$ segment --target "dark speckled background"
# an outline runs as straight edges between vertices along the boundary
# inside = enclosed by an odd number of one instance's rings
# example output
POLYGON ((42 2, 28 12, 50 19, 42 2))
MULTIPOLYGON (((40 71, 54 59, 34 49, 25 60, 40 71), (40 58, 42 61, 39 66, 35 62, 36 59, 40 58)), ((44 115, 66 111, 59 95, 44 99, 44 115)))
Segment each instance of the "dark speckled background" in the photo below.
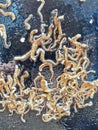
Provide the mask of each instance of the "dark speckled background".
MULTIPOLYGON (((87 2, 83 3, 79 3, 79 0, 46 0, 46 4, 43 11, 44 17, 46 23, 49 23, 50 11, 51 11, 56 8, 60 9, 59 10, 59 14, 63 14, 65 15, 65 19, 62 23, 63 31, 65 32, 67 36, 73 36, 77 34, 77 33, 81 33, 82 35, 81 41, 85 42, 89 45, 88 52, 88 56, 91 60, 91 64, 90 68, 92 68, 96 70, 96 74, 92 76, 88 77, 92 80, 98 78, 98 25, 98 0, 87 0, 87 2), (93 24, 88 23, 93 16, 94 21, 93 24)), ((98 130, 98 92, 94 97, 93 101, 94 105, 91 107, 79 110, 78 109, 78 113, 73 114, 69 117, 64 117, 59 121, 52 121, 48 123, 43 123, 40 116, 36 117, 35 113, 31 112, 28 113, 25 117, 25 118, 27 122, 25 124, 21 122, 20 118, 21 117, 15 114, 13 116, 9 116, 9 112, 7 110, 3 113, 0 113, 0 130, 98 130)), ((9 49, 5 49, 2 44, 3 42, 1 38, 0 39, 0 60, 3 62, 7 62, 12 59, 16 55, 24 54, 26 52, 30 49, 30 45, 27 41, 28 41, 29 32, 26 32, 25 28, 23 24, 24 20, 29 14, 33 13, 34 17, 32 21, 31 20, 32 29, 41 27, 40 26, 40 22, 39 17, 37 14, 37 8, 40 4, 35 1, 37 0, 12 0, 13 2, 11 6, 11 7, 7 9, 14 12, 16 16, 16 18, 15 22, 12 22, 9 17, 4 17, 0 15, 0 24, 4 23, 7 29, 8 39, 8 41, 11 41, 12 45, 9 49), (20 38, 25 35, 26 37, 26 42, 21 44, 20 39, 20 38)), ((32 79, 37 74, 38 66, 41 62, 37 62, 35 65, 28 60, 25 62, 20 64, 24 65, 24 66, 31 74, 32 79)), ((59 74, 62 69, 63 68, 59 67, 57 72, 55 67, 56 74, 59 74)), ((47 58, 48 57, 52 56, 52 54, 47 54, 47 58)), ((0 0, 0 2, 4 2, 7 0, 0 0)))

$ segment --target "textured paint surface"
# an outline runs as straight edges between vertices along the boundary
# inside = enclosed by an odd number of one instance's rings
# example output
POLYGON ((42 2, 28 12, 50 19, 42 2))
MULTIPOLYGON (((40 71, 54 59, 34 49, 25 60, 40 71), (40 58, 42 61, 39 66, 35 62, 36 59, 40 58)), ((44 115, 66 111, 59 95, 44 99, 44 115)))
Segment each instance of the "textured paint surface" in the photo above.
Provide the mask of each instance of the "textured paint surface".
MULTIPOLYGON (((98 78, 98 0, 87 0, 87 2, 81 4, 78 0, 46 0, 46 5, 45 5, 43 10, 44 18, 46 23, 49 23, 50 11, 51 11, 56 8, 60 9, 59 10, 59 14, 64 14, 65 18, 63 22, 62 21, 63 30, 66 34, 66 36, 73 36, 78 33, 82 34, 82 36, 81 40, 89 45, 88 52, 88 57, 90 58, 91 62, 91 67, 89 68, 93 68, 97 72, 96 75, 93 75, 89 77, 91 80, 95 78, 98 78), (90 24, 90 21, 93 17, 94 21, 93 24, 90 24)), ((25 117, 25 118, 27 122, 25 124, 21 122, 20 118, 21 117, 15 114, 13 116, 9 116, 9 112, 7 110, 3 113, 0 113, 0 130, 67 130, 98 130, 98 92, 94 97, 93 101, 94 105, 91 107, 79 110, 78 109, 78 113, 72 114, 71 117, 64 117, 59 121, 54 121, 47 123, 43 123, 40 116, 36 117, 35 113, 31 112, 28 113, 25 117)), ((0 60, 3 62, 8 62, 8 61, 13 59, 13 57, 17 55, 21 55, 28 51, 30 49, 30 45, 28 42, 29 31, 27 33, 23 24, 24 21, 27 16, 32 13, 34 16, 33 20, 31 22, 32 29, 37 28, 39 29, 40 25, 40 20, 38 15, 37 14, 37 8, 40 4, 35 1, 37 0, 12 0, 13 2, 9 9, 7 10, 15 12, 16 18, 16 19, 14 23, 8 17, 4 17, 0 15, 0 24, 4 23, 7 29, 8 39, 8 41, 11 41, 12 45, 9 49, 5 49, 3 46, 3 42, 1 38, 0 39, 0 60), (22 37, 25 36, 26 38, 26 42, 21 44, 20 39, 22 37)), ((34 78, 37 74, 38 66, 41 62, 38 62, 34 64, 28 60, 28 61, 19 64, 23 64, 26 69, 31 73, 31 77, 34 78)), ((55 71, 57 75, 62 71, 62 67, 57 67, 59 68, 55 68, 55 71)), ((47 54, 47 57, 54 57, 54 55, 52 54, 47 54)), ((7 0, 0 0, 0 2, 4 2, 7 0)))

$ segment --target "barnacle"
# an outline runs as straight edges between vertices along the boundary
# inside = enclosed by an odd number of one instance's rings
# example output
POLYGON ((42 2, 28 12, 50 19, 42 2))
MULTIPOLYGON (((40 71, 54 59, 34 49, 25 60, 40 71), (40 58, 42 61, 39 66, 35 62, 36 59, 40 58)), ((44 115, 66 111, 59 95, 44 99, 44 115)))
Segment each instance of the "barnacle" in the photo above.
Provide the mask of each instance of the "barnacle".
POLYGON ((27 30, 30 30, 31 28, 31 26, 28 22, 32 19, 33 15, 31 13, 28 17, 28 18, 25 19, 24 24, 27 30))

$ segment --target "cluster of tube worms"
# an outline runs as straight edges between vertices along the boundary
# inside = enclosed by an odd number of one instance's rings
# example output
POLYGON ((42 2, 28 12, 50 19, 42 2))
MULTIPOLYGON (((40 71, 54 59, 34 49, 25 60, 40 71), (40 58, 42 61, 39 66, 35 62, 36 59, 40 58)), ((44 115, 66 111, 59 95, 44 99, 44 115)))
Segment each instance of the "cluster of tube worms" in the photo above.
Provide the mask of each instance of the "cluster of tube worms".
MULTIPOLYGON (((78 108, 83 108, 89 106, 93 104, 91 100, 87 103, 87 99, 92 99, 97 91, 98 84, 98 80, 95 80, 91 81, 87 80, 87 76, 91 73, 91 74, 96 72, 94 70, 90 70, 88 71, 89 64, 90 62, 88 57, 87 56, 87 50, 88 46, 85 44, 78 41, 78 39, 82 36, 79 34, 71 38, 69 37, 65 37, 65 35, 62 31, 62 28, 61 23, 64 18, 64 16, 59 16, 58 13, 58 9, 54 9, 51 13, 51 22, 49 26, 45 24, 41 11, 44 6, 45 2, 44 0, 37 0, 41 2, 37 12, 40 17, 41 23, 41 28, 39 32, 38 29, 31 30, 30 34, 29 42, 32 44, 31 49, 27 53, 22 56, 17 56, 13 59, 16 61, 24 61, 28 59, 28 58, 32 60, 32 62, 36 62, 39 56, 42 63, 39 67, 39 72, 37 77, 33 80, 34 84, 32 87, 26 87, 25 82, 28 77, 29 77, 29 73, 26 71, 22 72, 21 67, 20 69, 18 65, 15 66, 15 70, 13 74, 5 75, 2 71, 0 74, 0 94, 1 98, 0 103, 2 107, 0 111, 4 111, 6 107, 12 115, 14 111, 15 112, 20 115, 21 115, 21 119, 24 123, 25 122, 24 115, 30 111, 28 110, 36 111, 38 115, 42 114, 42 119, 45 123, 53 119, 55 120, 59 119, 64 116, 70 116, 71 114, 71 109, 73 108, 76 113, 78 108), (51 87, 53 83, 52 82, 53 79, 55 75, 54 68, 54 67, 59 65, 60 64, 64 66, 62 74, 58 76, 55 80, 56 82, 55 87, 51 87), (51 73, 50 81, 48 82, 45 75, 42 74, 43 68, 47 67, 45 66, 48 66, 51 73), (55 53, 55 62, 51 59, 45 59, 45 55, 47 52, 51 52, 55 53), (67 42, 69 42, 69 46, 68 47, 67 42), (46 31, 46 27, 48 31, 47 33, 46 31)), ((31 29, 31 27, 28 22, 30 22, 29 21, 33 15, 29 15, 29 17, 25 20, 24 24, 27 30, 31 29)))
POLYGON ((18 114, 22 115, 21 116, 21 119, 23 115, 28 111, 27 109, 28 105, 27 104, 27 100, 23 99, 22 97, 24 96, 25 92, 23 91, 25 87, 24 82, 25 78, 27 78, 29 74, 27 73, 29 72, 25 71, 22 76, 21 74, 21 70, 16 64, 14 73, 13 75, 9 75, 9 73, 6 77, 2 71, 0 74, 0 95, 2 99, 1 101, 0 99, 0 104, 2 105, 2 109, 0 110, 1 112, 5 110, 5 108, 8 108, 9 111, 12 115, 14 111, 18 114))

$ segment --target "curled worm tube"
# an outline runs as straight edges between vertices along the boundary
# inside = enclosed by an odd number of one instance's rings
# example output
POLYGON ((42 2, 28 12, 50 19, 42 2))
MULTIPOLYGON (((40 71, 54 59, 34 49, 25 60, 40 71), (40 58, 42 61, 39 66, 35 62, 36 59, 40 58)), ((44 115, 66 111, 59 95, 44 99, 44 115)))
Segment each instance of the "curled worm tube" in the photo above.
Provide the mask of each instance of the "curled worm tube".
POLYGON ((1 24, 0 25, 0 35, 3 39, 4 40, 4 44, 5 48, 9 48, 11 45, 11 43, 7 44, 7 37, 5 25, 1 24))
POLYGON ((40 17, 41 23, 44 23, 43 19, 43 15, 42 15, 41 11, 45 3, 45 0, 40 0, 36 0, 39 2, 40 1, 41 3, 41 4, 38 9, 37 12, 40 17))
POLYGON ((30 30, 31 29, 31 25, 28 23, 33 17, 33 15, 31 13, 28 17, 28 18, 25 19, 24 24, 26 28, 26 30, 30 30))
POLYGON ((7 3, 6 4, 0 3, 0 8, 8 8, 11 4, 11 0, 7 0, 7 3))
POLYGON ((4 16, 8 16, 11 17, 12 21, 16 20, 15 19, 15 16, 13 12, 4 12, 1 8, 0 10, 0 14, 4 16))

